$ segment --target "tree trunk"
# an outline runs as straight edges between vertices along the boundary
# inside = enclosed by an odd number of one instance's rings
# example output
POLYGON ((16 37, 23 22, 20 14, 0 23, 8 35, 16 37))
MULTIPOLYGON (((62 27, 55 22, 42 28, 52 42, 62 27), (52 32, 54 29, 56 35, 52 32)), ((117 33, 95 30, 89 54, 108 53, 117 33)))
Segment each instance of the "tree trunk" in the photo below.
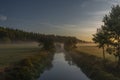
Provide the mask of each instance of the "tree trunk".
POLYGON ((118 61, 117 68, 119 68, 120 66, 120 38, 118 34, 118 42, 117 49, 118 61))
POLYGON ((105 60, 105 50, 103 46, 103 60, 105 60))
POLYGON ((104 46, 102 47, 103 51, 103 65, 105 66, 106 61, 105 60, 105 47, 104 46))

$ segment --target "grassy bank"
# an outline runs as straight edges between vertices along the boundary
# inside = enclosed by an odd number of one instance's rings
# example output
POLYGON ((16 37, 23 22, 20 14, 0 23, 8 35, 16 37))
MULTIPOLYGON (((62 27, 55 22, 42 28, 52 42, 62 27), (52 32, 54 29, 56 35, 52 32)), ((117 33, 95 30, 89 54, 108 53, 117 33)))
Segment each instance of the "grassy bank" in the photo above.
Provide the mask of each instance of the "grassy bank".
POLYGON ((70 54, 73 60, 77 65, 78 66, 79 66, 88 77, 92 79, 90 80, 120 80, 120 75, 119 77, 120 71, 120 70, 116 69, 115 69, 114 65, 115 67, 115 63, 113 63, 110 61, 106 61, 106 66, 103 65, 103 59, 94 55, 89 54, 84 52, 80 52, 79 50, 74 50, 70 52, 70 54))
POLYGON ((13 45, 0 45, 0 58, 1 56, 0 61, 0 80, 34 80, 40 76, 40 72, 41 74, 46 68, 50 68, 52 66, 51 64, 53 57, 53 52, 46 51, 42 50, 36 45, 31 44, 27 45, 26 44, 22 45, 24 44, 17 45, 19 44, 15 45, 17 44, 13 45))
POLYGON ((0 74, 0 80, 35 80, 39 75, 40 77, 40 73, 42 73, 46 67, 51 66, 51 62, 53 57, 53 54, 48 52, 43 51, 38 54, 24 59, 16 63, 15 64, 5 68, 0 74))
POLYGON ((8 66, 13 63, 17 62, 27 57, 38 54, 40 50, 40 46, 39 48, 38 44, 34 43, 28 43, 30 44, 23 43, 25 44, 21 43, 23 44, 0 44, 0 68, 2 68, 8 66))

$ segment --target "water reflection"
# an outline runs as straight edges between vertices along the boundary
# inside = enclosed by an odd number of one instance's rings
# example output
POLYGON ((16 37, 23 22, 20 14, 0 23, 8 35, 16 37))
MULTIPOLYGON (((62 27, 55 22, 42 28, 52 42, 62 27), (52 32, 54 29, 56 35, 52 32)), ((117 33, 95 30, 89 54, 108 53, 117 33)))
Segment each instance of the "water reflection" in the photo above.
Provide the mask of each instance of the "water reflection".
POLYGON ((68 55, 63 53, 64 52, 59 52, 61 53, 56 53, 54 56, 53 63, 52 61, 53 67, 49 70, 44 71, 43 75, 42 73, 39 79, 37 80, 91 80, 89 79, 88 79, 86 75, 79 69, 81 68, 79 68, 75 65, 72 63, 71 59, 68 55))

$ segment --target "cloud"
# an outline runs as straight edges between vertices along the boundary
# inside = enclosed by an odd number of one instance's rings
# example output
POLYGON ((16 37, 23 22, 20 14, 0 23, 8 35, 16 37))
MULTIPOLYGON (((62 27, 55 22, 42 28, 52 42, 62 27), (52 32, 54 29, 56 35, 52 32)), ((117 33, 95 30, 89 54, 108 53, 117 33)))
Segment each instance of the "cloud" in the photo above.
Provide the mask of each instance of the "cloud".
POLYGON ((93 17, 91 18, 96 17, 102 16, 100 17, 102 17, 106 15, 107 14, 109 14, 110 10, 108 9, 104 10, 97 11, 86 13, 87 15, 93 17))
POLYGON ((81 8, 85 8, 89 3, 89 1, 84 1, 81 5, 80 4, 81 8))
POLYGON ((7 16, 1 15, 0 16, 0 21, 6 21, 7 20, 7 16))
POLYGON ((92 0, 98 2, 103 2, 107 3, 111 5, 116 5, 120 4, 120 0, 92 0))
POLYGON ((90 14, 93 15, 97 16, 101 15, 99 16, 107 14, 109 13, 109 10, 105 10, 107 11, 98 11, 90 14))
POLYGON ((120 4, 120 0, 107 0, 109 4, 113 5, 117 5, 120 4))

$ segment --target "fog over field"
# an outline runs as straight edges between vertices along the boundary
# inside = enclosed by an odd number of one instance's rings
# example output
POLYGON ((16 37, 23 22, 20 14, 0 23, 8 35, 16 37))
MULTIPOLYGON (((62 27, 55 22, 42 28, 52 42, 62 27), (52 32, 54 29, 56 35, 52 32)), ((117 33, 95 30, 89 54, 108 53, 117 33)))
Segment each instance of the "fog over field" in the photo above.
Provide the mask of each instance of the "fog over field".
POLYGON ((37 42, 16 42, 12 43, 6 43, 0 44, 0 48, 6 48, 4 47, 8 48, 19 47, 38 47, 39 45, 39 43, 37 42))

